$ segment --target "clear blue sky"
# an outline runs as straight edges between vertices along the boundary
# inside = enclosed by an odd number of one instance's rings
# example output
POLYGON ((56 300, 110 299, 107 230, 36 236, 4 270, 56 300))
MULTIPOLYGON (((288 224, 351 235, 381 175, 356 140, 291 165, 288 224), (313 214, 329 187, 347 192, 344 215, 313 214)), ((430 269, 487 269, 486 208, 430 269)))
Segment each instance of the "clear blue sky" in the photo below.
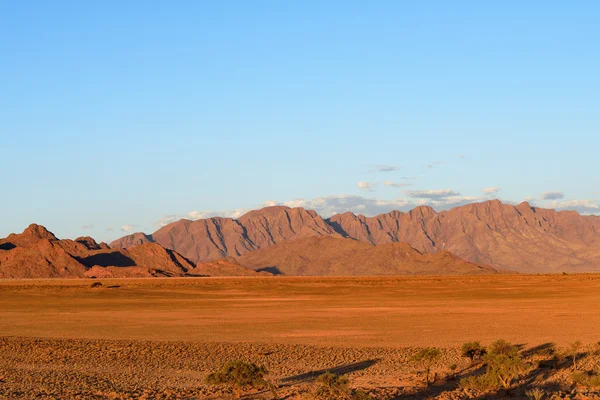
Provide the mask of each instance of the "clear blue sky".
POLYGON ((469 1, 101 1, 0 1, 0 237, 25 228, 31 221, 43 224, 63 238, 90 235, 106 241, 137 230, 153 232, 162 221, 218 214, 234 216, 269 201, 314 208, 325 214, 349 209, 367 214, 428 203, 439 209, 492 197, 516 203, 528 198, 535 205, 600 213, 600 2, 516 1, 495 2, 469 1))

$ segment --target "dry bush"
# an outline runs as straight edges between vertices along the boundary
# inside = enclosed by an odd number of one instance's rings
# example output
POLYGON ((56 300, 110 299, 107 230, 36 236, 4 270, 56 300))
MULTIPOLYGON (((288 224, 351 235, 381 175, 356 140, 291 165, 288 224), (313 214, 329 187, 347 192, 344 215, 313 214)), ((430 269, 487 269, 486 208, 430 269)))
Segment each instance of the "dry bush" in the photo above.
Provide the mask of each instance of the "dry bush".
POLYGON ((266 387, 272 388, 264 377, 267 373, 266 367, 251 363, 247 363, 240 360, 237 360, 226 363, 221 370, 210 374, 205 379, 205 383, 211 385, 225 385, 231 388, 237 398, 241 398, 243 391, 250 388, 259 389, 266 387))
POLYGON ((359 390, 354 390, 349 387, 349 379, 344 375, 338 375, 331 372, 326 372, 316 378, 315 382, 316 386, 312 394, 312 398, 316 400, 361 400, 372 399, 369 395, 359 390))

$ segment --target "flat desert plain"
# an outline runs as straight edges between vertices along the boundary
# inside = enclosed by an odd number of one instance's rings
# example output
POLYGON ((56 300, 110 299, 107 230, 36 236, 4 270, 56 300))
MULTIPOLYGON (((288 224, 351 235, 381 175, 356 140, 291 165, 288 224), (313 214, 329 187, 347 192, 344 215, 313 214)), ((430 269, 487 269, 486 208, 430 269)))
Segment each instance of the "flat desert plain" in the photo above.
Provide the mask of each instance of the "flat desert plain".
MULTIPOLYGON (((204 375, 221 367, 226 361, 239 358, 265 365, 282 398, 301 398, 310 388, 314 377, 325 370, 348 374, 353 386, 364 388, 375 398, 475 398, 473 394, 457 388, 457 380, 446 379, 449 364, 457 364, 459 373, 470 370, 468 360, 460 357, 459 345, 476 339, 486 345, 500 337, 518 345, 532 357, 538 349, 558 350, 580 339, 584 349, 592 349, 600 339, 600 274, 574 275, 507 275, 463 277, 339 278, 276 277, 67 280, 8 280, 0 282, 0 398, 214 398, 226 398, 230 395, 226 388, 212 388, 203 384, 204 375), (418 366, 409 360, 420 347, 442 347, 442 355, 432 366, 438 380, 424 393, 418 366), (103 283, 100 287, 90 287, 96 281, 103 283)), ((565 382, 566 368, 547 369, 536 382, 545 385, 544 389, 569 395, 574 388, 565 382)), ((520 383, 511 395, 521 396, 534 379, 520 383)), ((596 363, 591 350, 581 353, 583 365, 596 363)), ((270 398, 268 392, 250 393, 247 398, 270 398)))

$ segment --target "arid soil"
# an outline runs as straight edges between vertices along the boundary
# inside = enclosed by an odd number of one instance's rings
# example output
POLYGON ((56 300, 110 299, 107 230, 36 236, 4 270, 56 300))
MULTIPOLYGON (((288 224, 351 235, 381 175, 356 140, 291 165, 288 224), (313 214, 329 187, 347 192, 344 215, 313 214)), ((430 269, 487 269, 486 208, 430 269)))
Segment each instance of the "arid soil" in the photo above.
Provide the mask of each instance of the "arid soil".
MULTIPOLYGON (((485 345, 500 337, 519 345, 533 368, 517 383, 511 395, 525 399, 525 390, 536 385, 566 398, 596 398, 588 389, 571 384, 570 361, 550 355, 548 348, 559 350, 580 339, 580 369, 591 370, 597 367, 596 344, 600 338, 600 275, 536 276, 497 275, 472 277, 348 278, 291 278, 273 277, 145 279, 102 279, 100 287, 91 288, 92 280, 0 281, 0 399, 101 398, 221 399, 230 396, 226 389, 204 386, 202 377, 232 359, 242 358, 265 365, 282 398, 299 398, 311 389, 313 377, 325 369, 348 374, 352 384, 381 399, 423 398, 460 399, 484 397, 457 387, 457 380, 447 380, 450 364, 456 363, 461 377, 473 373, 478 367, 468 368, 468 362, 459 355, 458 347, 466 341, 479 340, 485 345), (437 346, 443 349, 443 357, 432 366, 438 378, 431 391, 423 392, 420 368, 409 360, 418 347, 437 346)), ((269 398, 268 392, 251 395, 247 398, 269 398)), ((492 393, 486 398, 501 398, 504 393, 492 393)))

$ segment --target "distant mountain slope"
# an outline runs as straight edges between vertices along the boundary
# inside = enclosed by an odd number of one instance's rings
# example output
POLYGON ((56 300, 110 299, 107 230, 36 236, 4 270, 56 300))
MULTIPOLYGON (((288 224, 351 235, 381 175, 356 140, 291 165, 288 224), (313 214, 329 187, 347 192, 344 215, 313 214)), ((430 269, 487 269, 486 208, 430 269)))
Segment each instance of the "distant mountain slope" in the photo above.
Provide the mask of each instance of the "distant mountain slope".
POLYGON ((278 245, 248 253, 238 259, 239 263, 246 267, 258 270, 264 270, 277 274, 307 276, 339 276, 424 275, 468 274, 497 273, 492 268, 467 262, 448 252, 440 252, 432 254, 424 254, 405 243, 391 243, 378 246, 354 240, 322 236, 282 242, 278 245))
POLYGON ((234 259, 229 258, 225 259, 217 260, 197 264, 195 272, 196 274, 204 276, 272 276, 272 273, 263 271, 259 272, 242 266, 234 259))
POLYGON ((373 217, 358 215, 349 212, 335 215, 325 220, 312 211, 301 208, 269 207, 250 212, 237 220, 226 218, 212 218, 193 221, 183 220, 172 223, 141 239, 141 234, 134 238, 130 235, 111 243, 112 248, 127 248, 142 240, 155 241, 165 247, 176 251, 195 262, 212 261, 230 256, 239 257, 254 250, 268 248, 286 241, 309 237, 327 236, 350 238, 377 245, 400 242, 405 242, 421 252, 432 252, 447 250, 468 261, 521 272, 600 271, 600 216, 583 216, 573 211, 558 211, 531 207, 527 202, 514 206, 495 200, 481 203, 474 203, 438 213, 430 207, 418 207, 406 213, 395 211, 373 217))

